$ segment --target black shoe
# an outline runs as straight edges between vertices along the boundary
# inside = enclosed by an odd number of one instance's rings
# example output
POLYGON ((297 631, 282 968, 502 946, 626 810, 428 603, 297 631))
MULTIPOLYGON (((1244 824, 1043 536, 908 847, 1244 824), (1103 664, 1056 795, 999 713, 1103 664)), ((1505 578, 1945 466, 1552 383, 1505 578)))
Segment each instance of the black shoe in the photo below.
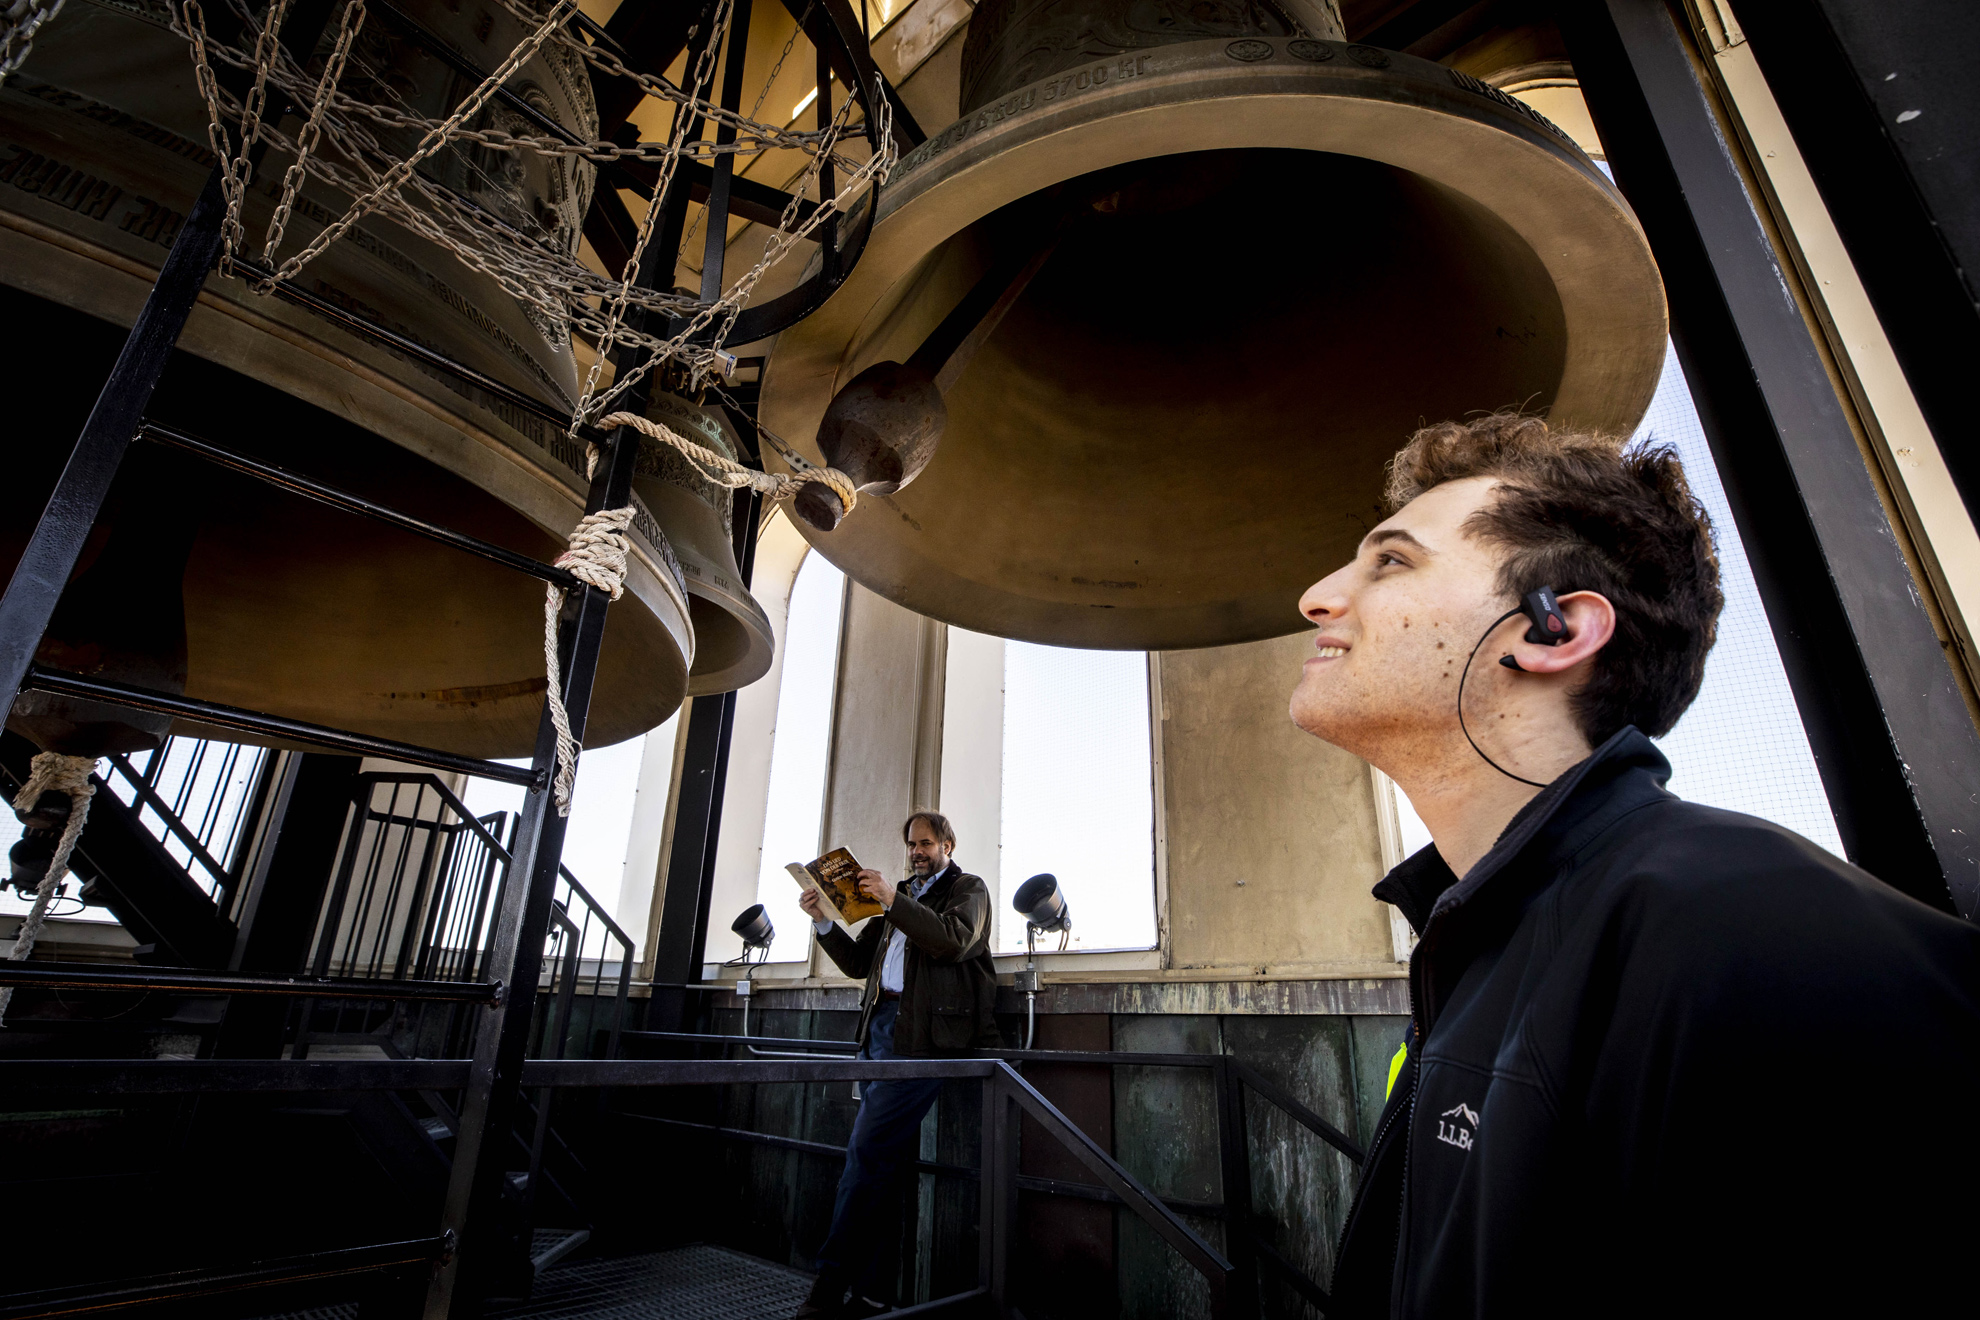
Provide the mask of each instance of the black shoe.
POLYGON ((849 1287, 844 1276, 829 1270, 820 1273, 801 1307, 795 1313, 794 1320, 811 1320, 824 1317, 837 1317, 846 1300, 849 1287))
POLYGON ((891 1305, 855 1294, 835 1312, 835 1320, 866 1320, 870 1317, 881 1315, 894 1309, 891 1305))

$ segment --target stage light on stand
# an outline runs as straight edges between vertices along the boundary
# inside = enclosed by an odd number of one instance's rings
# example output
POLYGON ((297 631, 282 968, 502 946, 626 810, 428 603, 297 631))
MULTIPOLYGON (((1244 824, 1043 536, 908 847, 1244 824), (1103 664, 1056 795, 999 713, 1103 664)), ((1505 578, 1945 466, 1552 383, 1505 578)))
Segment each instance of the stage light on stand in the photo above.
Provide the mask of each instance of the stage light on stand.
POLYGON ((1035 1034, 1035 999, 1040 983, 1036 962, 1035 940, 1038 933, 1057 931, 1061 936, 1059 947, 1062 952, 1068 943, 1071 926, 1069 906, 1054 875, 1043 872, 1030 878, 1017 889, 1013 902, 1014 908, 1025 916, 1027 924, 1027 963, 1024 970, 1016 974, 1013 985, 1027 995, 1027 1026, 1024 1048, 1030 1050, 1035 1034))
POLYGON ((742 1001, 743 1015, 741 1035, 748 1038, 748 1017, 753 988, 752 978, 755 966, 767 960, 769 949, 775 937, 774 927, 763 904, 759 903, 746 908, 732 923, 731 930, 741 938, 744 947, 740 958, 732 961, 731 966, 740 963, 744 970, 735 987, 735 994, 742 1001), (751 954, 759 954, 754 960, 751 954))

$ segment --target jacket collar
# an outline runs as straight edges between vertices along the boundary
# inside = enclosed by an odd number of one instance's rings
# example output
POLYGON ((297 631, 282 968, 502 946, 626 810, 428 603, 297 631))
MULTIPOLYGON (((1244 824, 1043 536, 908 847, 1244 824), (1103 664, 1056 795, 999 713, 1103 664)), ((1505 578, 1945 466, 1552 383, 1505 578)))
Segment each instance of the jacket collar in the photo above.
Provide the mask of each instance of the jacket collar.
POLYGON ((1518 857, 1533 845, 1535 863, 1568 856, 1619 816, 1665 794, 1662 787, 1671 773, 1669 764, 1652 742, 1633 726, 1626 726, 1585 759, 1558 777, 1517 812, 1492 847, 1460 881, 1432 844, 1398 864, 1374 889, 1374 896, 1397 907, 1421 936, 1432 919, 1473 900, 1518 857))

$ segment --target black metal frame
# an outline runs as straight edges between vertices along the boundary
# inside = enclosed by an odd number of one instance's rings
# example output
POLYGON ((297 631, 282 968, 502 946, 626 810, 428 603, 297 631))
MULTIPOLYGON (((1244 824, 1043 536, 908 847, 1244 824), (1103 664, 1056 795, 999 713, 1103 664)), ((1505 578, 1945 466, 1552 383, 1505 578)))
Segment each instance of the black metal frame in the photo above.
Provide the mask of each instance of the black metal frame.
POLYGON ((1618 184, 1641 220, 1668 289, 1675 344, 1734 512, 1846 851, 1855 864, 1922 901, 1972 917, 1980 910, 1980 737, 1914 577, 1807 320, 1695 64, 1688 37, 1663 0, 1579 0, 1561 7, 1562 28, 1618 184))

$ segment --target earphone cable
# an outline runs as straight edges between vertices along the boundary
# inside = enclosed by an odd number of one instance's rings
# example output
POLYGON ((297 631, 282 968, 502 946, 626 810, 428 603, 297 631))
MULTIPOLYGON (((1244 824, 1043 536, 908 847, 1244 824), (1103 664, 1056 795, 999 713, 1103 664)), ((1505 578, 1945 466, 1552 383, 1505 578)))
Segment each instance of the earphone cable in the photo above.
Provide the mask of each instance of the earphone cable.
POLYGON ((1489 765, 1502 774, 1519 782, 1538 788, 1545 788, 1547 784, 1528 779, 1505 768, 1483 751, 1469 732, 1463 710, 1463 692, 1469 671, 1478 651, 1496 628, 1509 619, 1522 614, 1522 608, 1513 608, 1492 622, 1480 637, 1472 649, 1461 674, 1460 685, 1457 694, 1457 713, 1461 729, 1475 753, 1489 765))

